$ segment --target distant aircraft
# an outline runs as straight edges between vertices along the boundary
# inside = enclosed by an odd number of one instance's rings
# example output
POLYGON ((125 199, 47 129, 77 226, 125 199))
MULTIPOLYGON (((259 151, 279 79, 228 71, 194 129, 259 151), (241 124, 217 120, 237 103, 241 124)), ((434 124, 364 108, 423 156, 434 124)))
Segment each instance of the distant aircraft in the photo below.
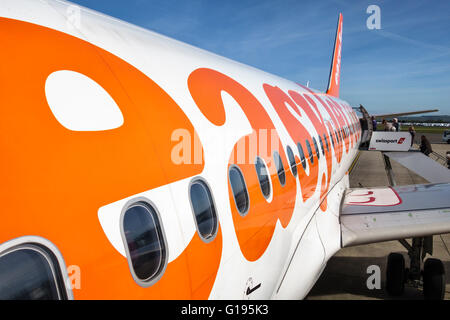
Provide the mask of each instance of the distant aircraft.
MULTIPOLYGON (((339 16, 328 87, 325 94, 93 11, 61 1, 2 0, 0 6, 1 68, 0 164, 2 216, 0 227, 0 299, 297 299, 306 297, 331 257, 343 247, 396 239, 414 238, 416 242, 434 234, 450 232, 449 184, 437 184, 350 190, 348 171, 358 152, 362 134, 359 118, 349 104, 339 98, 342 38, 342 15, 339 16)), ((425 261, 423 280, 427 297, 442 297, 442 263, 434 258, 425 261)), ((406 271, 402 256, 393 253, 388 260, 388 291, 399 295, 403 288, 406 271)), ((410 250, 424 247, 415 243, 410 250)))

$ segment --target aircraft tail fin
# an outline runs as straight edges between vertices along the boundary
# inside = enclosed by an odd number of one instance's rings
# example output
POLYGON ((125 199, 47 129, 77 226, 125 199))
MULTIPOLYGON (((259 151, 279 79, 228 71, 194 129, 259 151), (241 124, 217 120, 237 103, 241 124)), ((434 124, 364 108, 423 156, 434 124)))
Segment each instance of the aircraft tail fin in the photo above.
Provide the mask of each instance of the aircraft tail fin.
POLYGON ((339 15, 335 41, 334 48, 330 70, 330 73, 328 85, 326 93, 335 97, 339 97, 339 93, 341 62, 342 38, 342 29, 343 17, 341 12, 339 15))

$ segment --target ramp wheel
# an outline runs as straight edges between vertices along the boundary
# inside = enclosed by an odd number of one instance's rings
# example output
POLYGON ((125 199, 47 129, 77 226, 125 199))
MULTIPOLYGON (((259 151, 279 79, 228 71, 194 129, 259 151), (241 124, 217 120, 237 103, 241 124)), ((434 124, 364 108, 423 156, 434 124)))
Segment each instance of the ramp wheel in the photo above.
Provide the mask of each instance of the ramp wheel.
POLYGON ((424 265, 423 276, 423 292, 425 299, 441 300, 444 299, 445 291, 445 271, 444 266, 441 260, 432 258, 430 258, 425 261, 424 265))
POLYGON ((390 253, 388 257, 387 263, 386 278, 386 289, 389 295, 394 296, 399 296, 404 293, 406 275, 405 260, 402 254, 398 253, 390 253))

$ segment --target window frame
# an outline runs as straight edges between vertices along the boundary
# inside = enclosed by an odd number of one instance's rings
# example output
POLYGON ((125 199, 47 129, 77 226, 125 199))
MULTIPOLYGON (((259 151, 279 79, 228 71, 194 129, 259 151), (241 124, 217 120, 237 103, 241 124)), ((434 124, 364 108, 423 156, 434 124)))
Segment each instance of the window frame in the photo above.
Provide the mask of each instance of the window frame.
POLYGON ((248 213, 249 212, 251 203, 250 202, 250 198, 247 185, 243 174, 242 171, 238 165, 234 164, 233 164, 229 166, 228 171, 228 180, 232 193, 234 202, 236 209, 240 216, 245 217, 248 213), (230 177, 230 172, 232 168, 233 168, 237 169, 242 179, 245 190, 247 202, 246 210, 243 212, 240 211, 236 202, 236 199, 234 191, 232 185, 230 177))
POLYGON ((314 164, 314 156, 311 145, 308 139, 305 139, 305 141, 308 153, 308 156, 310 160, 311 164, 314 164))
MULTIPOLYGON (((160 280, 160 279, 164 274, 168 264, 169 250, 167 240, 162 221, 161 216, 156 206, 152 201, 145 197, 137 197, 130 200, 123 206, 120 218, 120 230, 122 239, 130 272, 133 279, 139 286, 146 288, 151 286, 160 280), (160 239, 161 237, 163 242, 159 241, 164 245, 165 253, 164 251, 163 263, 161 267, 160 267, 156 276, 152 277, 148 280, 143 280, 139 278, 136 274, 134 270, 133 264, 129 250, 124 228, 124 218, 127 211, 132 207, 139 204, 145 207, 145 205, 151 207, 154 211, 159 224, 160 239)), ((148 214, 151 214, 150 210, 146 208, 149 212, 148 214)))
POLYGON ((268 200, 271 198, 273 190, 271 179, 271 175, 270 174, 269 169, 263 158, 259 156, 256 156, 254 162, 254 166, 257 176, 261 192, 262 192, 263 197, 267 200, 268 200), (267 196, 264 194, 260 178, 260 176, 256 167, 256 166, 258 159, 261 160, 261 161, 264 166, 265 171, 266 169, 267 174, 267 178, 269 186, 269 193, 267 196))
POLYGON ((287 157, 289 164, 289 165, 291 172, 295 178, 298 176, 297 164, 295 160, 295 154, 293 152, 292 148, 288 145, 286 148, 287 157), (290 155, 291 154, 293 158, 295 167, 295 173, 294 171, 290 155), (288 149, 289 150, 292 151, 289 153, 288 149))
POLYGON ((316 156, 319 161, 320 157, 320 150, 317 144, 317 139, 316 141, 315 137, 312 137, 312 141, 313 141, 314 148, 316 155, 316 156))
POLYGON ((207 181, 202 176, 197 176, 192 179, 189 184, 188 189, 188 196, 190 204, 198 235, 202 240, 203 242, 208 243, 212 242, 216 237, 218 233, 219 227, 219 220, 217 212, 217 208, 211 188, 207 181), (215 221, 214 231, 212 235, 208 238, 204 238, 199 229, 196 214, 195 214, 191 196, 191 187, 196 183, 202 184, 203 188, 206 189, 209 199, 214 209, 215 221))
POLYGON ((280 184, 283 188, 286 184, 286 171, 283 164, 282 159, 278 151, 276 150, 271 154, 276 166, 275 154, 277 155, 277 159, 278 159, 282 169, 282 173, 284 177, 284 182, 281 181, 279 168, 276 165, 278 179, 280 183, 280 184))
POLYGON ((53 243, 43 237, 37 236, 23 236, 5 242, 0 245, 0 259, 7 254, 24 249, 33 250, 42 255, 47 261, 52 272, 58 295, 58 300, 73 300, 74 298, 71 286, 71 282, 67 273, 67 268, 61 253, 53 243))
POLYGON ((297 148, 300 156, 300 160, 303 168, 305 171, 307 167, 307 162, 305 154, 302 146, 300 142, 297 142, 297 148))
POLYGON ((323 133, 323 139, 325 143, 326 149, 327 153, 328 152, 330 151, 330 147, 328 141, 326 133, 323 133))
POLYGON ((325 156, 325 149, 323 141, 319 133, 318 135, 319 141, 321 152, 322 150, 322 155, 325 156))

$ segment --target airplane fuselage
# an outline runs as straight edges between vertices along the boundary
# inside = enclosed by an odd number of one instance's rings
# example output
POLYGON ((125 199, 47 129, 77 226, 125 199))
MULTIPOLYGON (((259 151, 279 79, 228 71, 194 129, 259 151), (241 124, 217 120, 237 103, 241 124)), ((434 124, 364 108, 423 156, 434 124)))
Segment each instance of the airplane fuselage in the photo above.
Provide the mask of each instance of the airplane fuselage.
POLYGON ((80 272, 80 287, 71 290, 74 299, 288 299, 305 297, 323 270, 328 259, 341 248, 339 209, 344 190, 349 187, 348 170, 356 155, 361 137, 359 121, 353 109, 343 100, 134 26, 83 9, 79 26, 64 18, 70 5, 60 2, 25 1, 20 7, 15 1, 3 1, 0 7, 0 36, 2 43, 0 76, 2 89, 0 122, 2 162, 1 166, 3 218, 0 230, 0 243, 32 236, 50 242, 64 259, 65 267, 76 266, 80 272), (126 227, 126 213, 133 209, 151 211, 155 233, 151 248, 155 272, 143 275, 133 259, 139 251, 128 242, 132 234, 126 227), (195 213, 199 195, 193 196, 196 182, 198 188, 204 188, 214 209, 204 222, 195 213), (236 191, 243 180, 244 191, 236 191))

